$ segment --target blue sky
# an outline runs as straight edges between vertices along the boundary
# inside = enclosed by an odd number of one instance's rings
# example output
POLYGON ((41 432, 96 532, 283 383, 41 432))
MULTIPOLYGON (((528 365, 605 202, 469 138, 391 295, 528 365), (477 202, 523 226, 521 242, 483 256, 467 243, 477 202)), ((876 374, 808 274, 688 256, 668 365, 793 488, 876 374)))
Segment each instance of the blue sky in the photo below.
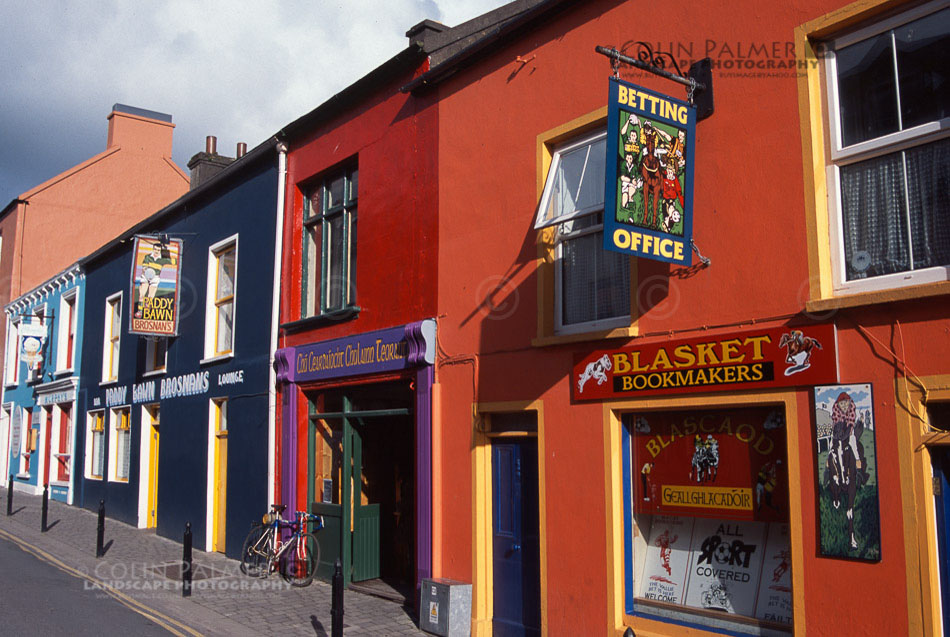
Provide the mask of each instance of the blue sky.
POLYGON ((185 170, 189 157, 204 149, 205 135, 217 135, 219 153, 233 156, 236 143, 245 141, 250 149, 289 122, 306 113, 407 46, 406 30, 426 18, 453 26, 507 3, 503 0, 283 0, 271 3, 228 0, 124 2, 120 0, 38 0, 28 3, 0 2, 0 30, 4 43, 0 51, 0 207, 27 190, 105 149, 108 115, 115 102, 171 114, 176 125, 172 159, 185 170))

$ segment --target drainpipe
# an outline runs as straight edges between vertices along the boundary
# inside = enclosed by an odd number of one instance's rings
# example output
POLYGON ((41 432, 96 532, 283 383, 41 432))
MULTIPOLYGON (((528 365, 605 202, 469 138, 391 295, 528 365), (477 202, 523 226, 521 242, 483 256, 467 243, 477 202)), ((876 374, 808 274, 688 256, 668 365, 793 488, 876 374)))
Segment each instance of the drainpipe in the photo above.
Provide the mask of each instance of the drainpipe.
POLYGON ((278 159, 278 176, 274 263, 273 274, 273 289, 270 344, 268 404, 268 464, 267 495, 268 507, 274 503, 274 499, 276 460, 275 456, 276 446, 276 382, 275 353, 278 346, 280 287, 280 279, 282 258, 285 193, 287 170, 287 145, 280 141, 277 145, 278 159))

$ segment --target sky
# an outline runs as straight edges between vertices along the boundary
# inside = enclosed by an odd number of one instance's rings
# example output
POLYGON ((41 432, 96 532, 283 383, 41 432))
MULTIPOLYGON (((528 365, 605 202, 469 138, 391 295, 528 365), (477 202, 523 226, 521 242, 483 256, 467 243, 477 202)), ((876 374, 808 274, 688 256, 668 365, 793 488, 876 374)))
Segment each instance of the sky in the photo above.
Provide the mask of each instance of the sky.
POLYGON ((216 135, 218 152, 233 157, 237 142, 246 142, 250 149, 407 47, 406 30, 426 18, 453 26, 505 4, 507 0, 279 0, 272 2, 241 0, 36 0, 0 4, 0 208, 36 185, 105 150, 109 112, 118 103, 170 114, 175 124, 173 159, 187 173, 187 160, 204 149, 206 135, 216 135))

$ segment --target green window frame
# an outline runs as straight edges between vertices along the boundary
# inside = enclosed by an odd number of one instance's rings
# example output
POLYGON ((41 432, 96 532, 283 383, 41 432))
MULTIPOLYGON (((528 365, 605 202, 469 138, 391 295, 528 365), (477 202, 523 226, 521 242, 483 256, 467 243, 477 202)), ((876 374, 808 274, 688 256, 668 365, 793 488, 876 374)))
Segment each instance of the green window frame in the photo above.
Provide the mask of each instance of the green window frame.
POLYGON ((356 300, 357 193, 358 169, 354 163, 342 169, 335 170, 318 180, 305 195, 303 211, 302 317, 321 316, 354 308, 356 300))

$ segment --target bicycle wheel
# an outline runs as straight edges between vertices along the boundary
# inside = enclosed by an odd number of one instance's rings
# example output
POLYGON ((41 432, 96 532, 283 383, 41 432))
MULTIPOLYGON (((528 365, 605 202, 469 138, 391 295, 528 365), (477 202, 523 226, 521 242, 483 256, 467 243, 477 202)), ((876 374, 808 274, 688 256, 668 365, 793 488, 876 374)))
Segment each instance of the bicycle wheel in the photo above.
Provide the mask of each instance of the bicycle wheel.
POLYGON ((255 525, 251 529, 244 543, 242 551, 241 572, 251 577, 262 577, 267 575, 269 560, 267 556, 267 541, 263 538, 267 535, 268 529, 260 525, 255 525))
POLYGON ((281 576, 293 586, 301 587, 311 585, 319 560, 319 544, 315 536, 310 533, 292 538, 293 545, 288 548, 281 562, 281 576))

